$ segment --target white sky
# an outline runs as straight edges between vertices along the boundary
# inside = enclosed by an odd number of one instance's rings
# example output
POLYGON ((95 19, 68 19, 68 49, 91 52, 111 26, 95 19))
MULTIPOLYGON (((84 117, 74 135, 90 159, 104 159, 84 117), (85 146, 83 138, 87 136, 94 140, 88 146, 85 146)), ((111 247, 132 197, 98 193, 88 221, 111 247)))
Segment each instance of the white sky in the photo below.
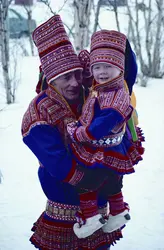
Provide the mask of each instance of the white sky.
MULTIPOLYGON (((16 103, 12 105, 8 106, 4 103, 2 94, 0 94, 0 109, 5 108, 0 114, 0 150, 1 154, 0 161, 0 169, 3 174, 3 182, 0 186, 0 250, 29 250, 36 249, 29 243, 29 238, 32 233, 30 230, 32 225, 44 209, 46 199, 42 192, 38 179, 37 174, 38 163, 35 157, 23 143, 20 130, 22 117, 30 101, 35 95, 35 88, 38 78, 38 71, 39 61, 38 57, 25 57, 19 59, 19 68, 20 82, 18 90, 16 103)), ((163 110, 164 104, 164 81, 154 79, 149 81, 147 88, 143 88, 137 85, 135 87, 140 124, 144 131, 146 139, 144 160, 136 167, 136 173, 128 176, 124 178, 124 192, 125 200, 129 202, 131 209, 131 215, 132 219, 123 231, 124 237, 112 250, 164 250, 164 198, 163 200, 164 187, 163 183, 164 177, 164 162, 163 158, 164 154, 163 144, 164 138, 164 114, 163 110)))

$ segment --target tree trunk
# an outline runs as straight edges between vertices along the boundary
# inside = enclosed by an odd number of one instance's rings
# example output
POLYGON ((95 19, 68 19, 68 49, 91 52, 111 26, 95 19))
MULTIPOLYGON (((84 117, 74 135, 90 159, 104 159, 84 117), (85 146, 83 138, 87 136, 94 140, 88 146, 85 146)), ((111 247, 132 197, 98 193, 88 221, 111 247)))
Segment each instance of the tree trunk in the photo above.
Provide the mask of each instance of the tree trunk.
POLYGON ((75 9, 74 14, 75 32, 75 47, 77 52, 78 52, 88 46, 89 42, 89 31, 90 19, 90 15, 92 0, 74 0, 74 7, 75 9))
POLYGON ((159 77, 160 68, 161 58, 161 40, 162 36, 161 32, 163 17, 163 13, 164 1, 162 0, 156 0, 156 2, 158 10, 158 16, 156 28, 156 35, 154 47, 153 59, 152 68, 151 76, 154 77, 159 77))
POLYGON ((117 1, 118 0, 114 0, 113 7, 115 15, 116 22, 117 28, 117 29, 120 33, 120 27, 118 15, 117 1))
MULTIPOLYGON (((131 7, 129 3, 131 0, 127 0, 127 8, 129 16, 129 30, 131 35, 131 39, 133 42, 135 51, 139 61, 140 65, 141 73, 146 77, 162 78, 164 74, 164 69, 162 66, 162 54, 164 43, 164 39, 163 35, 164 29, 163 21, 164 11, 164 0, 158 0, 154 1, 150 0, 147 2, 139 2, 139 0, 135 0, 135 6, 131 7), (136 15, 132 15, 133 12, 136 15)), ((147 80, 144 79, 144 87, 147 80)))
POLYGON ((8 10, 8 2, 5 0, 1 0, 0 3, 0 31, 1 41, 0 39, 1 45, 1 55, 2 67, 4 82, 6 93, 6 100, 7 104, 9 104, 13 102, 12 92, 11 81, 9 75, 9 41, 8 22, 8 14, 7 16, 8 10))
POLYGON ((28 26, 29 36, 29 40, 31 51, 32 56, 34 56, 34 43, 33 42, 31 32, 32 34, 32 12, 31 7, 27 6, 24 5, 24 7, 27 13, 28 19, 28 26))
POLYGON ((99 17, 101 2, 101 0, 98 0, 97 6, 95 14, 95 18, 94 25, 93 33, 97 31, 97 28, 99 24, 99 17))
POLYGON ((152 70, 152 57, 151 52, 152 44, 151 31, 150 33, 151 29, 151 25, 152 21, 151 22, 152 16, 152 10, 151 12, 152 6, 152 0, 149 0, 148 14, 148 18, 146 15, 146 8, 145 8, 143 13, 145 21, 145 28, 146 34, 145 45, 148 58, 148 70, 149 68, 148 76, 152 70))

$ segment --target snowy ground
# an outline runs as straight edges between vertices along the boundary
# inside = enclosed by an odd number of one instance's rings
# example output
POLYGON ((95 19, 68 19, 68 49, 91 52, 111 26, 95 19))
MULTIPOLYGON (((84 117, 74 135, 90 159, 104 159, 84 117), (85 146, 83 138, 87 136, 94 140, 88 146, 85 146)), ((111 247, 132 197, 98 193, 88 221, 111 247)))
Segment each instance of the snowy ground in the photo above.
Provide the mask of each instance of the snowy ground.
MULTIPOLYGON (((35 94, 34 91, 38 76, 38 72, 37 68, 39 64, 37 57, 27 57, 22 60, 21 65, 21 83, 19 87, 17 102, 14 104, 6 107, 0 114, 0 136, 1 140, 0 147, 1 156, 0 161, 0 168, 3 174, 3 181, 0 187, 0 250, 30 250, 34 249, 28 240, 31 234, 30 229, 33 223, 44 209, 45 203, 45 198, 41 190, 37 177, 37 161, 28 148, 23 144, 20 131, 21 120, 29 102, 35 94), (27 71, 30 65, 31 70, 27 71)), ((146 89, 135 85, 135 92, 137 96, 140 124, 143 128, 146 136, 146 141, 145 145, 146 149, 144 160, 136 169, 136 173, 132 175, 128 176, 124 179, 124 194, 131 207, 131 213, 132 219, 124 230, 124 239, 119 242, 114 248, 116 250, 164 250, 164 202, 163 198, 164 188, 163 181, 164 177, 163 160, 164 150, 161 143, 164 139, 163 127, 164 121, 164 114, 163 110, 164 102, 163 96, 164 92, 164 85, 163 80, 151 80, 146 89)))
POLYGON ((35 58, 25 58, 23 63, 21 62, 22 67, 21 72, 22 82, 20 86, 18 95, 19 103, 6 107, 0 114, 0 139, 1 137, 0 150, 1 154, 0 161, 0 168, 3 174, 3 181, 0 187, 0 250, 28 250, 33 248, 28 241, 30 234, 31 222, 35 220, 41 211, 44 210, 44 203, 45 199, 41 192, 37 178, 37 162, 35 158, 22 142, 21 133, 20 129, 22 116, 31 98, 35 95, 34 91, 37 80, 37 70, 36 61, 39 61, 35 58), (31 68, 30 73, 26 73, 30 65, 31 68))

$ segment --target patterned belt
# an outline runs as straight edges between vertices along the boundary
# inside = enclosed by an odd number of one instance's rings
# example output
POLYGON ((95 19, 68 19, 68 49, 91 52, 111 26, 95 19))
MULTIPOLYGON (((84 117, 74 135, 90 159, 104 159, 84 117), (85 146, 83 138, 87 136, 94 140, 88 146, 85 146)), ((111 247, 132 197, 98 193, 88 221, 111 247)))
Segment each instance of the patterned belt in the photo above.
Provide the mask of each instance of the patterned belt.
POLYGON ((108 136, 109 137, 104 137, 99 140, 92 140, 91 143, 94 147, 111 147, 119 145, 122 141, 125 131, 124 130, 120 132, 120 133, 108 136))
MULTIPOLYGON (((76 221, 76 217, 75 216, 76 212, 80 210, 79 206, 68 205, 54 202, 49 200, 47 200, 46 209, 46 215, 54 219, 61 220, 72 221, 76 221)), ((99 209, 99 212, 104 215, 108 214, 107 213, 107 207, 102 207, 104 208, 99 209)))

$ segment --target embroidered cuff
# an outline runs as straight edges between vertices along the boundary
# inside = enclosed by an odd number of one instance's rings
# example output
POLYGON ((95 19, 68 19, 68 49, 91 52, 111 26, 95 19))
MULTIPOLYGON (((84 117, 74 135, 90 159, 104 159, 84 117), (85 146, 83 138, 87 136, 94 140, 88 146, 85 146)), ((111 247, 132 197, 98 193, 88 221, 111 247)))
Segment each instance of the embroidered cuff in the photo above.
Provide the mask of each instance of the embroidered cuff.
POLYGON ((74 173, 68 183, 74 186, 75 186, 81 181, 84 176, 84 172, 80 171, 81 170, 76 169, 74 173))
POLYGON ((133 108, 130 104, 129 106, 125 113, 124 114, 126 120, 128 120, 131 116, 134 109, 133 108))
POLYGON ((81 127, 77 128, 75 135, 75 140, 79 142, 90 142, 95 139, 89 132, 87 128, 88 127, 80 126, 81 127))
POLYGON ((128 108, 127 108, 123 110, 119 109, 121 108, 115 107, 115 111, 116 110, 121 114, 124 119, 124 120, 128 120, 131 116, 133 111, 133 107, 130 105, 129 104, 128 108))
POLYGON ((68 175, 64 181, 65 182, 70 184, 74 186, 75 186, 81 181, 84 176, 84 172, 81 170, 79 168, 76 162, 75 161, 74 159, 72 163, 72 168, 68 175))
POLYGON ((76 122, 72 122, 68 124, 67 125, 67 131, 72 141, 75 141, 74 136, 75 132, 77 128, 77 123, 76 122))

